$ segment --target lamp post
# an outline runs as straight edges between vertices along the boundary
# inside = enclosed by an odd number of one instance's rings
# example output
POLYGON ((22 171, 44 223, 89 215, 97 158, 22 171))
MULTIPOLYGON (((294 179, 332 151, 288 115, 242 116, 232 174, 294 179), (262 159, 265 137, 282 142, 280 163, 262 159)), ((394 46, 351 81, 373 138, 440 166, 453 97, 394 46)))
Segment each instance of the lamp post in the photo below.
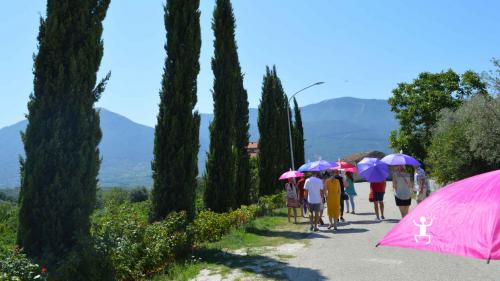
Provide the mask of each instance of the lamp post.
MULTIPOLYGON (((291 164, 292 170, 295 170, 294 163, 293 147, 291 131, 290 120, 290 112, 289 108, 287 108, 288 126, 289 138, 290 150, 291 160, 291 164)), ((324 82, 317 82, 315 83, 310 85, 294 93, 288 100, 288 105, 290 105, 291 100, 299 93, 311 87, 319 85, 324 84, 324 82)))

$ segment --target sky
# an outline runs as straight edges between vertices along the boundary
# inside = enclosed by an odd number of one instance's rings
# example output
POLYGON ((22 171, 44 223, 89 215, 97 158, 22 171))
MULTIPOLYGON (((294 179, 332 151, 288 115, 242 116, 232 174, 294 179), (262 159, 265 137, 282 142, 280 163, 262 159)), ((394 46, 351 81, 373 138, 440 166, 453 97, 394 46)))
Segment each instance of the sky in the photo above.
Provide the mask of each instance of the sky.
MULTIPOLYGON (((422 71, 438 72, 450 68, 460 73, 470 69, 479 72, 492 69, 491 57, 500 58, 500 23, 498 16, 500 1, 430 0, 409 1, 393 0, 366 1, 354 0, 232 0, 237 24, 236 33, 240 62, 251 107, 257 107, 260 101, 262 81, 266 65, 276 65, 286 93, 290 95, 309 84, 320 81, 326 82, 301 93, 296 97, 301 106, 332 98, 345 97, 388 99, 398 82, 410 82, 422 71)), ((166 54, 163 47, 166 39, 163 18, 163 6, 166 0, 112 0, 104 25, 104 53, 98 79, 111 70, 112 76, 106 90, 97 105, 123 115, 138 123, 155 126, 158 109, 160 84, 166 54)), ((0 128, 21 121, 27 112, 26 104, 33 87, 33 56, 36 52, 39 17, 44 16, 46 1, 38 0, 3 1, 0 17, 0 128)), ((209 64, 213 53, 213 35, 211 23, 215 0, 201 0, 202 47, 200 61, 201 69, 198 79, 198 110, 203 113, 212 113, 213 101, 211 91, 214 78, 209 64)))

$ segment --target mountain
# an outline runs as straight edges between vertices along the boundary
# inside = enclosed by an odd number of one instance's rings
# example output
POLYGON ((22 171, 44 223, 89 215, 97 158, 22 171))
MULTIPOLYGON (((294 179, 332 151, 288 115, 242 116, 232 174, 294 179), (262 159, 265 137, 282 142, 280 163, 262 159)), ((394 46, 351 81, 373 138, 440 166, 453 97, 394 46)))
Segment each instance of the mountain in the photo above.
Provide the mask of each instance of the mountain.
MULTIPOLYGON (((315 160, 320 158, 334 160, 340 157, 361 151, 377 150, 389 153, 388 142, 389 132, 399 126, 389 108, 386 100, 346 98, 328 100, 302 107, 302 114, 306 141, 305 145, 306 159, 315 160)), ((101 108, 101 127, 104 135, 100 145, 102 157, 102 163, 100 173, 100 186, 133 186, 142 185, 151 186, 152 182, 150 166, 153 154, 153 145, 154 129, 134 122, 122 116, 101 108)), ((23 148, 19 132, 25 130, 27 122, 22 121, 13 125, 0 129, 0 187, 13 187, 19 185, 19 155, 23 155, 23 148)), ((199 171, 203 173, 205 165, 206 152, 209 146, 209 125, 213 118, 213 114, 201 114, 200 136, 199 171)), ((251 140, 258 140, 257 109, 249 110, 251 140)))

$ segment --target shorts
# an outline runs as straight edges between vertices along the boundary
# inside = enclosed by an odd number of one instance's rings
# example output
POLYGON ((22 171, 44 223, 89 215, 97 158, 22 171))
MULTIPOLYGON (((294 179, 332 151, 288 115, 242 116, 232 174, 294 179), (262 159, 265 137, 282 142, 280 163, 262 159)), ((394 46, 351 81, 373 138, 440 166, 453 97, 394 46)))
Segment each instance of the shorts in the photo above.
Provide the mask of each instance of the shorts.
POLYGON ((411 198, 405 200, 401 199, 399 199, 399 198, 395 196, 395 201, 397 206, 410 206, 411 204, 411 198))
POLYGON ((320 212, 321 204, 322 203, 318 203, 314 204, 310 203, 308 204, 309 210, 311 213, 314 212, 320 212))
POLYGON ((376 202, 383 202, 384 198, 385 192, 374 192, 375 203, 376 202))

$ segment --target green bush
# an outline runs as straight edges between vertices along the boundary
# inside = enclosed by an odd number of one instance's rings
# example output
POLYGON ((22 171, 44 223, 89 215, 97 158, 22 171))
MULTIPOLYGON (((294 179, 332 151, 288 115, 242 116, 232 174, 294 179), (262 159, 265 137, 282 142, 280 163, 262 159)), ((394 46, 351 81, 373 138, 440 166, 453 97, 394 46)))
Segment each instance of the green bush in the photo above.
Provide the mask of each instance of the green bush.
POLYGON ((187 222, 185 213, 172 213, 163 221, 151 224, 148 223, 148 212, 151 206, 150 200, 138 203, 125 203, 121 205, 110 205, 94 214, 92 232, 94 238, 102 243, 108 253, 117 280, 141 280, 163 270, 173 261, 181 258, 188 253, 191 245, 186 229, 187 222))
POLYGON ((132 203, 142 202, 148 200, 149 196, 149 192, 148 191, 145 187, 140 187, 142 188, 137 188, 130 191, 129 196, 129 201, 132 203))
MULTIPOLYGON (((151 204, 150 200, 131 204, 119 189, 104 192, 102 208, 95 210, 92 219, 91 235, 92 240, 82 244, 78 250, 61 258, 61 263, 54 269, 50 268, 51 276, 54 280, 67 280, 66 276, 81 276, 81 278, 71 280, 144 280, 157 273, 164 271, 176 262, 185 258, 191 251, 193 243, 199 244, 218 241, 232 229, 242 227, 257 217, 269 214, 275 209, 285 206, 284 193, 260 198, 257 204, 242 207, 231 212, 221 214, 210 211, 200 211, 195 220, 188 227, 185 213, 171 213, 165 220, 151 224, 147 223, 151 204)), ((19 250, 13 251, 17 226, 17 205, 10 203, 1 203, 0 208, 0 280, 31 280, 39 274, 42 279, 47 277, 41 273, 41 267, 33 263, 23 254, 19 250)))
POLYGON ((266 196, 260 198, 257 204, 249 206, 243 206, 239 209, 228 213, 216 213, 212 211, 201 211, 193 222, 191 229, 194 235, 196 244, 200 244, 206 242, 214 242, 219 240, 233 228, 238 228, 246 224, 257 216, 261 216, 269 214, 275 209, 284 207, 285 203, 284 192, 276 195, 266 196))
POLYGON ((120 205, 129 201, 129 191, 126 190, 122 188, 116 187, 113 188, 104 190, 103 189, 102 194, 103 200, 105 205, 108 204, 120 205))
POLYGON ((275 209, 281 208, 286 206, 285 201, 286 203, 286 200, 285 193, 279 193, 279 194, 268 196, 264 196, 260 198, 259 199, 257 204, 256 205, 256 215, 259 216, 263 216, 269 214, 275 209))
POLYGON ((47 280, 47 273, 46 269, 34 263, 25 256, 19 249, 15 249, 13 252, 6 254, 0 254, 0 280, 47 280))
POLYGON ((231 225, 231 220, 229 216, 225 213, 220 214, 209 210, 207 211, 201 211, 193 222, 191 230, 194 234, 196 244, 200 244, 204 242, 213 242, 221 239, 223 235, 229 232, 231 225))
POLYGON ((0 202, 0 253, 8 253, 12 251, 15 245, 18 222, 18 209, 16 204, 7 202, 0 202))

